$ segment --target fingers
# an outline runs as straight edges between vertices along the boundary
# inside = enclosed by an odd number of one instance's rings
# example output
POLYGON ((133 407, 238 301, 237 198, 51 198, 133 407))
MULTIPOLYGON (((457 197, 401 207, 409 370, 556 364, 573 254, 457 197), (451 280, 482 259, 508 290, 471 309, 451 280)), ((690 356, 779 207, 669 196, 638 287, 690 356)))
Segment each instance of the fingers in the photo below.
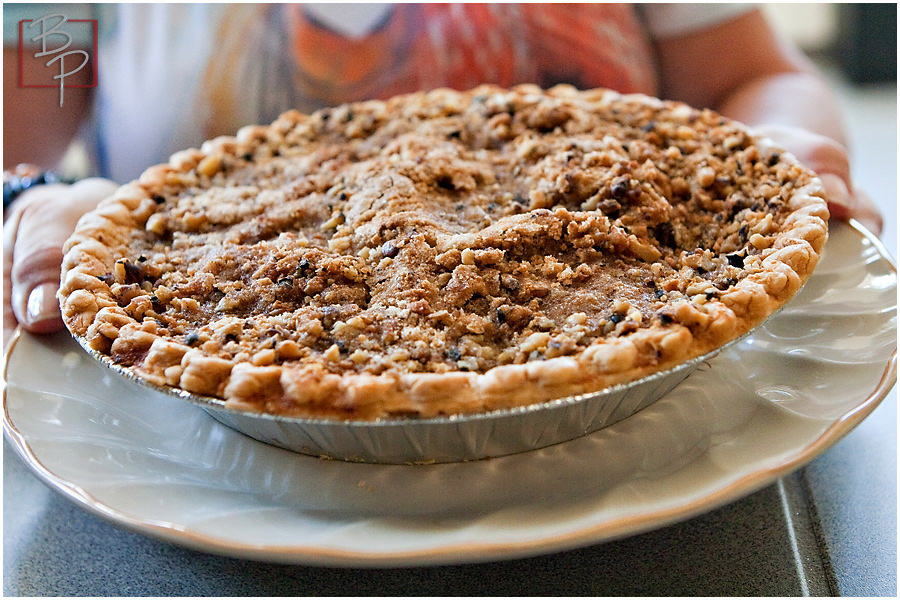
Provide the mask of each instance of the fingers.
POLYGON ((5 308, 5 316, 10 313, 15 322, 27 330, 37 333, 50 333, 63 327, 56 295, 59 286, 63 244, 72 232, 79 217, 96 206, 100 200, 113 192, 116 186, 113 182, 97 178, 84 180, 72 185, 48 185, 35 188, 22 195, 14 206, 14 212, 4 225, 4 286, 9 288, 5 297, 9 299, 10 306, 5 308))
POLYGON ((846 148, 832 139, 799 128, 780 125, 768 125, 755 128, 757 133, 770 138, 790 152, 802 163, 817 172, 824 186, 829 208, 832 218, 839 220, 856 219, 878 236, 881 232, 883 227, 883 218, 876 204, 863 192, 852 187, 849 159, 846 148))
POLYGON ((800 162, 820 175, 825 174, 832 174, 842 178, 849 187, 851 178, 849 159, 846 147, 830 138, 804 129, 783 125, 766 125, 755 128, 757 133, 771 139, 794 155, 800 162))
POLYGON ((824 186, 830 214, 833 219, 846 220, 850 218, 853 211, 853 200, 844 181, 836 175, 824 174, 820 178, 824 186))
POLYGON ((854 219, 858 221, 875 234, 880 236, 883 226, 883 219, 879 210, 870 197, 860 190, 850 193, 845 182, 839 176, 827 173, 820 176, 825 189, 829 210, 833 219, 842 220, 854 219))

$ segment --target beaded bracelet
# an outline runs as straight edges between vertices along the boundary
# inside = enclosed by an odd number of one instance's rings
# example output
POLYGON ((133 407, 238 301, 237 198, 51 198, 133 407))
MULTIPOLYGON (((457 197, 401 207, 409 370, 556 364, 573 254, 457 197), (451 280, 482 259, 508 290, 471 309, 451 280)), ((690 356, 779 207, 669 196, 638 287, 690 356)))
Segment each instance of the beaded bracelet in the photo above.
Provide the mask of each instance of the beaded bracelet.
POLYGON ((38 166, 27 164, 21 164, 3 173, 3 203, 4 211, 22 193, 30 188, 45 184, 60 183, 74 183, 73 179, 63 177, 53 171, 41 170, 38 166))

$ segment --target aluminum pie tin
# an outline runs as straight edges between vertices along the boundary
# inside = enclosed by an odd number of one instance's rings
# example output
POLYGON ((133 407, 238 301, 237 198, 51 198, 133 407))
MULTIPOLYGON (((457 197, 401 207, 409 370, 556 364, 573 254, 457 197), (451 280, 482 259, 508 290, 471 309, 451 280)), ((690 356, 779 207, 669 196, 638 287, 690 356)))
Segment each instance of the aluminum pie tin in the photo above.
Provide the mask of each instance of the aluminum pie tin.
POLYGON ((739 338, 707 354, 684 362, 674 367, 634 381, 609 387, 596 392, 556 399, 534 404, 479 413, 425 418, 392 418, 373 421, 348 421, 283 416, 228 408, 223 400, 150 383, 114 361, 108 356, 90 348, 81 336, 73 336, 91 356, 122 376, 156 392, 178 397, 201 408, 219 422, 258 441, 298 453, 327 459, 380 464, 428 464, 472 461, 530 451, 576 439, 621 421, 648 407, 672 390, 702 364, 712 358, 739 338))

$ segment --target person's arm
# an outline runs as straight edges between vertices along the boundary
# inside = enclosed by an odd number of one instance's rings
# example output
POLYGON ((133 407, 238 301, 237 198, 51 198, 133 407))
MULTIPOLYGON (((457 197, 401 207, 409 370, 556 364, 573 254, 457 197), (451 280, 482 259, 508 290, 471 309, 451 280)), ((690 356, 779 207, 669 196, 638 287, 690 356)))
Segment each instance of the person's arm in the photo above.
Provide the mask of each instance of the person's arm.
POLYGON ((832 215, 837 218, 856 218, 878 233, 882 227, 881 216, 870 200, 852 188, 844 128, 839 105, 832 91, 809 59, 796 48, 778 37, 760 11, 756 9, 717 26, 680 36, 659 40, 657 47, 663 96, 701 107, 707 107, 752 126, 760 133, 774 139, 820 175, 825 185, 832 215))

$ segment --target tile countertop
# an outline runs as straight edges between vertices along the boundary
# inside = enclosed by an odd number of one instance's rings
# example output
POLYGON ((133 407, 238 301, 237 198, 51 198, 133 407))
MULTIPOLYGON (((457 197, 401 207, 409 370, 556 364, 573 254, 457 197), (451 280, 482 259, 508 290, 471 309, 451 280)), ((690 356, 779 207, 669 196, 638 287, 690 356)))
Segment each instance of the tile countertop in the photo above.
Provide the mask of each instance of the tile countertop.
MULTIPOLYGON (((688 521, 617 541, 552 555, 494 563, 425 568, 356 570, 290 566, 252 562, 194 552, 121 529, 81 509, 39 481, 4 441, 4 516, 3 591, 5 596, 161 596, 392 595, 619 595, 642 596, 699 595, 783 596, 812 595, 897 596, 897 400, 895 388, 868 419, 810 465, 747 497, 688 521)), ((882 239, 895 257, 896 246, 896 89, 892 86, 862 90, 840 87, 846 105, 856 177, 885 210, 887 224, 882 239)))

